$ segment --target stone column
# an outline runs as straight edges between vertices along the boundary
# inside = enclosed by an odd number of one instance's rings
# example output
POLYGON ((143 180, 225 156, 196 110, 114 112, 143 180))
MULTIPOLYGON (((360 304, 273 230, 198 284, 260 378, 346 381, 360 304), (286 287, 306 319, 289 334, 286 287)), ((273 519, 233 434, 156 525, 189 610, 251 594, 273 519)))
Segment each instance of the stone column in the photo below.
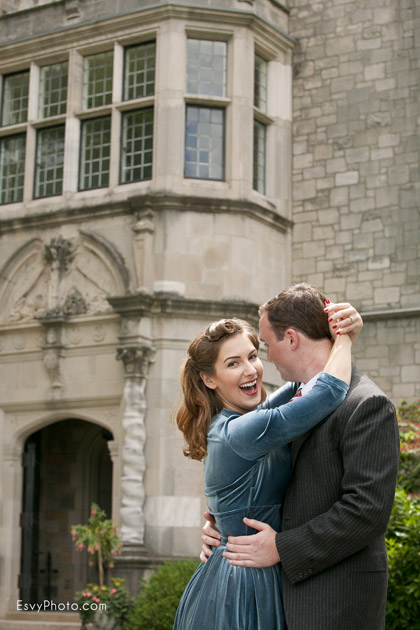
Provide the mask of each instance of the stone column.
MULTIPOLYGON (((145 500, 145 492, 143 479, 146 466, 144 454, 144 447, 146 439, 145 422, 147 406, 145 394, 146 381, 149 365, 153 359, 154 349, 139 339, 135 340, 131 334, 129 339, 122 337, 122 343, 117 351, 117 359, 123 362, 125 377, 123 422, 124 434, 121 461, 122 466, 121 481, 120 516, 121 523, 120 534, 123 544, 123 553, 116 563, 114 574, 125 579, 128 589, 133 593, 137 592, 139 578, 144 576, 146 571, 156 564, 144 544, 145 520, 143 508, 145 500)), ((123 322, 123 329, 128 330, 135 328, 138 323, 133 319, 123 322)))
POLYGON ((3 445, 1 455, 2 463, 2 501, 3 511, 2 544, 2 560, 0 564, 0 617, 5 616, 7 610, 16 610, 16 602, 19 598, 18 578, 20 571, 21 541, 21 530, 19 526, 19 515, 21 511, 22 475, 22 444, 11 441, 3 445))
POLYGON ((154 223, 155 215, 151 209, 146 208, 142 211, 137 212, 137 220, 133 227, 135 235, 133 243, 136 268, 138 291, 142 293, 152 292, 154 279, 154 256, 153 252, 154 236, 155 227, 154 223))

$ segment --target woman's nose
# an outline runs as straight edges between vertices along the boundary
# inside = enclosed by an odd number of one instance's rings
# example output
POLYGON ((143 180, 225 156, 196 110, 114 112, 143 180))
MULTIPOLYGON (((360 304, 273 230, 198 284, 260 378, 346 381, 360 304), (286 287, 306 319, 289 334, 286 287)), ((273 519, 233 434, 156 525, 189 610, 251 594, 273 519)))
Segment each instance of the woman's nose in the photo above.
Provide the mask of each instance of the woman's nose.
POLYGON ((245 370, 247 374, 251 374, 253 375, 257 373, 257 371, 254 365, 248 361, 245 367, 245 370))

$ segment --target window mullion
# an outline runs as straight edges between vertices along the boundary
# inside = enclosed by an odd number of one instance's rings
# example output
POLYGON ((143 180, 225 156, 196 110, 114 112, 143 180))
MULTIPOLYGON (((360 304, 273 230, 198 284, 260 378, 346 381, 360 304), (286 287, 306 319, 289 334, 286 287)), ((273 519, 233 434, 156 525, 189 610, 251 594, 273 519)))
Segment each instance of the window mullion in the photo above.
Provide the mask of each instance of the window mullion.
POLYGON ((121 130, 121 114, 117 108, 113 107, 111 122, 111 136, 110 159, 110 169, 109 186, 112 188, 118 185, 119 181, 120 144, 121 130))

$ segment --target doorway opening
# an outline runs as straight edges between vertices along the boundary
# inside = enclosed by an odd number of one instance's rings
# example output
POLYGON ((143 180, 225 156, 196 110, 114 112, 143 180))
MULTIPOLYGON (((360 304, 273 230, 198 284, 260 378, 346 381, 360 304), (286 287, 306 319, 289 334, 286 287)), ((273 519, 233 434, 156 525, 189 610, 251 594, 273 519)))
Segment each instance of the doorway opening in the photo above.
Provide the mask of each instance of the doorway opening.
POLYGON ((71 536, 71 525, 88 522, 92 502, 97 503, 112 518, 112 463, 107 442, 113 439, 111 432, 97 425, 78 419, 66 419, 47 426, 37 431, 27 438, 24 448, 23 463, 24 468, 21 522, 21 567, 19 580, 20 598, 24 604, 42 604, 45 600, 60 603, 72 602, 76 591, 82 589, 88 581, 97 582, 96 568, 88 566, 87 554, 76 552, 71 536))

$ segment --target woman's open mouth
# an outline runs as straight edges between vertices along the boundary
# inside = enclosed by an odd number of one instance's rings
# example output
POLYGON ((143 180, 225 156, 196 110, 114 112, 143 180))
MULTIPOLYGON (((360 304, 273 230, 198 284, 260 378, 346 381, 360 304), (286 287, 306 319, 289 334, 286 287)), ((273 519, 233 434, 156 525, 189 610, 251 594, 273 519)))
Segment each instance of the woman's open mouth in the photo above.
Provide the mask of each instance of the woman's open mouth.
POLYGON ((258 392, 258 381, 259 380, 255 379, 254 380, 244 384, 240 385, 239 386, 242 392, 249 396, 254 395, 258 392))

